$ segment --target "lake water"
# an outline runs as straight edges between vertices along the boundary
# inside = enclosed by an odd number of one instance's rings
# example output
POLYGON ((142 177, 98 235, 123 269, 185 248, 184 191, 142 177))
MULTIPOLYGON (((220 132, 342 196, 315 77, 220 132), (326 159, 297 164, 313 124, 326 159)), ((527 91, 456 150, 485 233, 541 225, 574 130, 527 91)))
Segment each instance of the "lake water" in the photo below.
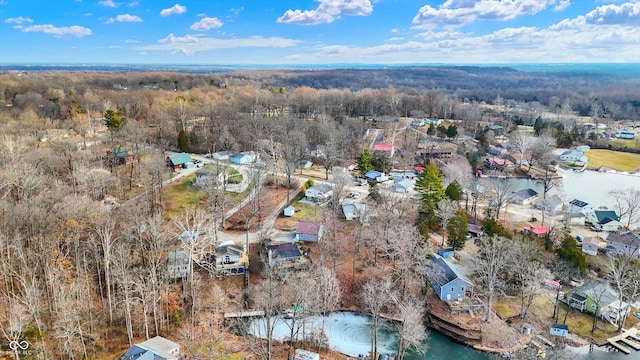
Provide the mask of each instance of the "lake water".
MULTIPOLYGON (((370 327, 371 323, 369 316, 351 312, 336 312, 324 317, 324 331, 328 338, 329 347, 346 355, 355 356, 368 353, 371 347, 370 327)), ((442 359, 469 360, 486 360, 491 357, 487 354, 473 349, 467 346, 455 342, 442 334, 432 331, 427 341, 428 349, 426 354, 422 355, 408 353, 404 358, 408 360, 438 360, 442 359)), ((577 360, 640 360, 640 352, 635 351, 630 355, 625 355, 621 353, 608 352, 595 348, 593 353, 588 353, 588 346, 581 348, 572 348, 570 359, 577 360)), ((395 336, 392 332, 383 329, 379 333, 379 343, 378 352, 391 354, 395 351, 396 341, 395 336)), ((274 338, 281 340, 290 336, 289 320, 276 316, 277 322, 274 333, 274 338)), ((264 337, 264 319, 256 319, 251 323, 250 332, 256 336, 264 337)), ((323 321, 322 317, 314 316, 306 319, 304 327, 307 334, 313 327, 322 328, 323 321)))

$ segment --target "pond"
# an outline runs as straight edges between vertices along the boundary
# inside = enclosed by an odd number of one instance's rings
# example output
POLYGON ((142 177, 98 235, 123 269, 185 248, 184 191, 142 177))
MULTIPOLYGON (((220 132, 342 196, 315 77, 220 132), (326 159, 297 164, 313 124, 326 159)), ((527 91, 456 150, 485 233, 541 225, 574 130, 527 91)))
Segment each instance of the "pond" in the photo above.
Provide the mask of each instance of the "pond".
MULTIPOLYGON (((371 348, 371 334, 370 330, 371 322, 369 317, 358 313, 350 312, 335 312, 323 318, 319 316, 306 317, 304 327, 307 334, 314 328, 320 328, 324 325, 324 331, 327 336, 330 348, 343 354, 355 357, 361 354, 367 354, 371 348)), ((434 360, 445 359, 468 360, 486 360, 491 357, 487 354, 455 342, 449 338, 432 330, 427 341, 428 349, 426 354, 415 354, 409 353, 405 356, 405 360, 434 360)), ((589 346, 578 348, 569 348, 572 355, 571 360, 640 360, 640 351, 635 351, 630 355, 625 355, 621 353, 608 352, 596 347, 593 352, 589 353, 589 346)), ((396 348, 396 339, 393 332, 386 330, 379 330, 379 353, 393 354, 396 348)), ((279 316, 274 318, 277 322, 274 333, 274 338, 280 340, 288 338, 290 334, 290 321, 279 316)), ((255 319, 250 326, 250 332, 255 336, 264 337, 264 319, 255 319)))

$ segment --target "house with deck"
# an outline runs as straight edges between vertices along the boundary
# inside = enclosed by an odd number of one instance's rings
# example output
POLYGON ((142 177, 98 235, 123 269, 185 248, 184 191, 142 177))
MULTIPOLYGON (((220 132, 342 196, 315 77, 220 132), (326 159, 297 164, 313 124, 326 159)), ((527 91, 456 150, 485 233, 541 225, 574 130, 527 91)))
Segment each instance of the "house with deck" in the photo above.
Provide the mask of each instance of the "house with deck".
POLYGON ((323 232, 323 227, 321 223, 315 222, 299 221, 296 227, 295 240, 299 241, 312 242, 317 242, 321 239, 323 232))
POLYGON ((232 242, 228 242, 216 247, 214 252, 215 266, 216 273, 222 275, 241 275, 245 273, 249 266, 249 258, 244 248, 236 245, 232 242))
POLYGON ((266 244, 268 265, 272 268, 300 270, 308 269, 310 265, 309 259, 303 254, 298 246, 294 243, 282 243, 280 244, 266 244))
POLYGON ((560 156, 560 160, 564 162, 570 162, 575 163, 577 162, 582 163, 586 163, 588 162, 588 158, 583 152, 575 150, 568 150, 563 152, 560 156))
POLYGON ((607 236, 606 243, 606 250, 609 255, 625 255, 636 259, 640 259, 640 234, 632 232, 625 232, 623 233, 612 233, 607 236))
POLYGON ((541 225, 530 225, 523 227, 523 232, 526 234, 531 234, 535 236, 540 237, 544 236, 548 234, 550 230, 546 227, 541 225))
POLYGON ((180 345, 161 336, 157 336, 137 344, 132 345, 120 359, 123 360, 177 360, 181 358, 180 345))
POLYGON ((593 283, 591 284, 586 284, 577 288, 566 295, 563 301, 568 305, 582 312, 587 312, 592 314, 601 315, 603 310, 609 308, 611 304, 617 300, 616 294, 611 289, 601 284, 593 283))
POLYGON ((455 267, 456 266, 447 261, 439 255, 434 253, 432 255, 431 264, 429 264, 429 269, 432 280, 431 283, 436 293, 441 300, 462 300, 464 299, 469 288, 473 286, 472 282, 455 267))
POLYGON ((169 277, 173 279, 184 278, 188 276, 190 272, 191 265, 191 261, 190 252, 188 251, 178 250, 180 251, 169 251, 167 259, 167 273, 169 277))

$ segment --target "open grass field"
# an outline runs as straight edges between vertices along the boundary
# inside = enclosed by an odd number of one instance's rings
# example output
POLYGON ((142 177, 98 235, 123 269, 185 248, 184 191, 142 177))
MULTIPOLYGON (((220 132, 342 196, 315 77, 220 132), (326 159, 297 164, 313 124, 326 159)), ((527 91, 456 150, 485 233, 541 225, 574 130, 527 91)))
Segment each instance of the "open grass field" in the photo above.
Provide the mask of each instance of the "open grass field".
POLYGON ((163 200, 165 208, 165 213, 170 216, 170 215, 180 214, 185 206, 194 206, 202 199, 206 196, 205 192, 200 190, 192 184, 195 182, 195 174, 187 176, 176 183, 168 186, 165 191, 163 200))
POLYGON ((610 143, 614 148, 625 148, 636 149, 640 149, 640 138, 635 138, 637 139, 631 139, 627 140, 623 139, 619 139, 611 140, 610 143))
POLYGON ((600 149, 593 149, 585 153, 589 157, 588 164, 588 168, 598 168, 602 166, 615 170, 620 171, 633 172, 640 169, 640 154, 626 153, 600 149))
MULTIPOLYGON (((608 338, 617 334, 616 327, 599 319, 598 321, 597 328, 594 332, 591 332, 593 321, 593 315, 586 313, 582 313, 573 309, 569 309, 566 324, 569 328, 569 331, 583 337, 592 339, 597 344, 603 344, 608 338)), ((568 307, 564 304, 560 304, 559 317, 559 322, 562 324, 568 307)))

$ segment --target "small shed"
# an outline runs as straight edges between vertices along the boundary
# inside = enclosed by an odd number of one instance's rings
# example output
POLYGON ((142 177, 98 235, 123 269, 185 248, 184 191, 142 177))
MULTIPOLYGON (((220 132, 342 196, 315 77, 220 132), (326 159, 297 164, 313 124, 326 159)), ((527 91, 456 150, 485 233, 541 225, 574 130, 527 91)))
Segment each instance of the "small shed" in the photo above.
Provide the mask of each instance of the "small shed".
POLYGON ((295 208, 291 205, 290 205, 283 210, 284 216, 289 217, 293 216, 295 211, 295 208))
POLYGON ((439 250, 439 255, 443 258, 450 258, 454 256, 454 248, 445 248, 439 250))
POLYGON ((568 326, 564 324, 559 324, 555 323, 551 325, 550 334, 555 336, 566 337, 568 334, 568 326))

